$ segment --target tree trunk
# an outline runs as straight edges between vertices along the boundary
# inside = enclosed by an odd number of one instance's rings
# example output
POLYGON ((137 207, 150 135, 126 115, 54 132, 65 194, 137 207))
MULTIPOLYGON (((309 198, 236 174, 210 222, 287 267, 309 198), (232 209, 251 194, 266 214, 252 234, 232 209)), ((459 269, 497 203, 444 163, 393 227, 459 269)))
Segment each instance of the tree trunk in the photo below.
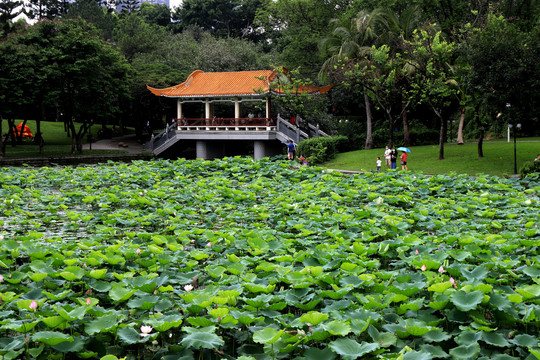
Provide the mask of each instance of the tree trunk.
POLYGON ((459 122, 457 136, 457 145, 462 145, 464 144, 463 133, 464 122, 465 118, 466 108, 463 106, 461 109, 460 121, 459 122))
POLYGON ((373 145, 372 128, 372 115, 370 103, 368 94, 367 93, 366 89, 364 89, 364 97, 366 112, 366 136, 365 149, 367 150, 372 149, 373 145))
POLYGON ((483 126, 480 130, 480 135, 478 143, 478 155, 481 159, 483 156, 483 146, 482 148, 483 142, 484 133, 484 129, 483 126))
POLYGON ((446 130, 445 122, 441 115, 440 120, 441 127, 440 125, 439 147, 439 160, 444 160, 444 137, 446 130))
POLYGON ((407 109, 408 104, 403 101, 402 102, 402 114, 403 126, 404 146, 409 148, 410 144, 410 136, 408 122, 407 112, 406 107, 407 109))

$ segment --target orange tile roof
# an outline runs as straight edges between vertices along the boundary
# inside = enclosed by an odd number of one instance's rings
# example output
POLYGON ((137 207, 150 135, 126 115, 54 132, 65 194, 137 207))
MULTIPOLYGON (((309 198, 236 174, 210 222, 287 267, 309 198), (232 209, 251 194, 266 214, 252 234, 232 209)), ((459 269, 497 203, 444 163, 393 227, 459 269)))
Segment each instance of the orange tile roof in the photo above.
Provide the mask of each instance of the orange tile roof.
MULTIPOLYGON (((242 71, 238 72, 224 72, 206 73, 200 70, 196 70, 188 76, 186 81, 178 85, 163 89, 159 89, 153 88, 147 85, 148 90, 155 94, 153 95, 177 98, 210 97, 243 96, 258 96, 266 94, 270 91, 269 82, 274 79, 276 72, 271 70, 242 71)), ((329 90, 331 86, 321 87, 307 86, 299 91, 314 93, 318 92, 323 93, 329 90)))

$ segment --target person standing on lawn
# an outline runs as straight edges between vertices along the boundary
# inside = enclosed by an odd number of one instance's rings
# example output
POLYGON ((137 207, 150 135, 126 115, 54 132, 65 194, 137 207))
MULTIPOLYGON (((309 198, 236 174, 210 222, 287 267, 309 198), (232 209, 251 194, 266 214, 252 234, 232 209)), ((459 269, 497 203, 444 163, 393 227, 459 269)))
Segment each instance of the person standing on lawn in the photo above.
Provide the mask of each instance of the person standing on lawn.
POLYGON ((401 158, 401 162, 402 170, 408 170, 407 163, 408 154, 404 151, 403 151, 400 158, 401 158))
POLYGON ((385 163, 387 167, 387 169, 390 169, 391 163, 391 150, 388 145, 385 149, 384 155, 383 155, 385 159, 385 163))
POLYGON ((391 151, 391 156, 390 154, 391 160, 391 169, 396 169, 397 165, 397 159, 398 155, 397 152, 395 148, 394 147, 391 151))

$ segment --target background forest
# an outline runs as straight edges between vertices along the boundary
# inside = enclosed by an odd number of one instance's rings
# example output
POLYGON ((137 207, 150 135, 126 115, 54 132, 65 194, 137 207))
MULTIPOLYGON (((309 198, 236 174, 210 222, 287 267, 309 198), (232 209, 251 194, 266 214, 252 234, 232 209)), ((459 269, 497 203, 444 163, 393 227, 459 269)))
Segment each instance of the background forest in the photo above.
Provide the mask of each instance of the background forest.
POLYGON ((329 95, 302 102, 277 101, 274 111, 284 116, 299 115, 321 125, 326 131, 347 135, 351 148, 370 148, 388 143, 403 145, 440 144, 440 158, 445 142, 505 135, 508 124, 519 126, 520 136, 539 135, 540 76, 540 2, 536 0, 377 0, 187 0, 172 10, 166 6, 123 0, 123 11, 117 12, 118 1, 88 0, 29 0, 24 10, 20 0, 3 0, 0 7, 0 116, 13 122, 17 119, 37 119, 43 121, 63 121, 78 144, 91 124, 132 126, 141 134, 148 120, 155 129, 164 126, 166 120, 176 117, 176 105, 173 100, 154 97, 146 88, 146 84, 159 89, 183 82, 192 71, 200 69, 206 72, 272 69, 282 65, 303 82, 335 85, 329 95), (23 12, 33 21, 30 26, 23 20, 15 20, 23 12), (74 121, 85 124, 75 132, 74 121))

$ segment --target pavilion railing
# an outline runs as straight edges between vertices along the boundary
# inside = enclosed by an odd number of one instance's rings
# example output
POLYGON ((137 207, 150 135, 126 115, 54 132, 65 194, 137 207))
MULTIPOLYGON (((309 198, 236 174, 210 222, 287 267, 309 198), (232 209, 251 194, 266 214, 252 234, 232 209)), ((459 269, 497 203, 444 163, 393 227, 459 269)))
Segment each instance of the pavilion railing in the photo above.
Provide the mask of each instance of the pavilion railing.
POLYGON ((181 129, 185 128, 187 130, 194 129, 199 129, 221 127, 228 127, 232 128, 241 127, 243 128, 248 127, 262 127, 268 127, 275 126, 276 122, 276 118, 265 118, 261 117, 247 118, 221 118, 216 117, 212 118, 188 118, 174 119, 178 128, 181 129))

